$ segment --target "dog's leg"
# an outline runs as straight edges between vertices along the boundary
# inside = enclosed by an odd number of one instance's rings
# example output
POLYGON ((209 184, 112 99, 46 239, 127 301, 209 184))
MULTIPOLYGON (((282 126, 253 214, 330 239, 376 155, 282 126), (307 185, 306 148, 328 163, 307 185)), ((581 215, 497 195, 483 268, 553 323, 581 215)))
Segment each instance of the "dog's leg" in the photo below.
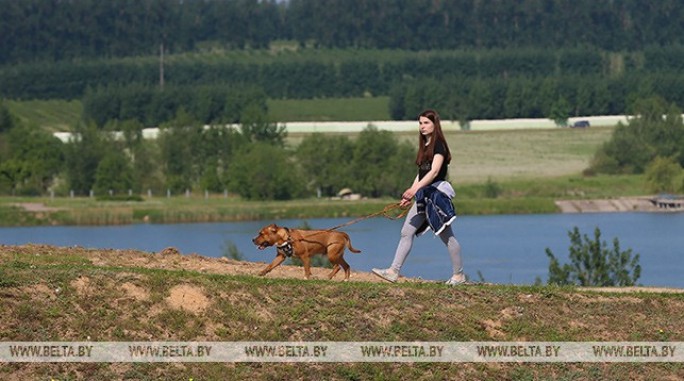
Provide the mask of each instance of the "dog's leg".
POLYGON ((349 281, 350 275, 350 267, 348 263, 346 262, 342 256, 340 256, 340 264, 342 267, 345 273, 345 277, 344 281, 349 281))
POLYGON ((300 257, 302 261, 304 268, 305 273, 305 277, 307 280, 310 279, 311 275, 310 262, 310 257, 306 255, 304 255, 300 257))
POLYGON ((334 265, 333 271, 328 275, 331 280, 337 273, 341 267, 345 273, 345 281, 348 281, 350 276, 350 267, 343 257, 345 248, 344 243, 339 245, 331 245, 328 249, 328 258, 334 265))
POLYGON ((286 258, 284 255, 278 254, 274 259, 271 264, 270 264, 259 273, 260 276, 263 276, 282 263, 286 258))
POLYGON ((328 276, 329 279, 331 279, 339 272, 340 266, 339 264, 335 263, 330 274, 328 276))

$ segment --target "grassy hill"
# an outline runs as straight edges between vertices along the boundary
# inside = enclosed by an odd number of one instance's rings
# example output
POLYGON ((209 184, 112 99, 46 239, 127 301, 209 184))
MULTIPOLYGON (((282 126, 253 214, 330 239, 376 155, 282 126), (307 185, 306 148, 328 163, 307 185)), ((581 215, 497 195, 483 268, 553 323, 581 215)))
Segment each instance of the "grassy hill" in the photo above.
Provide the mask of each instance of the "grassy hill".
POLYGON ((40 126, 51 132, 71 131, 75 125, 79 122, 82 114, 82 105, 80 101, 76 100, 69 101, 61 100, 44 100, 16 101, 8 100, 4 102, 12 114, 18 118, 23 124, 40 126))
MULTIPOLYGON (((390 97, 366 97, 362 98, 347 98, 288 100, 268 99, 269 119, 281 122, 302 121, 351 121, 390 120, 388 105, 390 97)), ((61 100, 40 100, 22 101, 4 100, 5 104, 13 115, 17 116, 21 121, 27 124, 40 126, 52 132, 61 131, 71 131, 81 118, 82 110, 82 103, 78 100, 67 101, 61 100)))
MULTIPOLYGON (((265 265, 179 254, 172 249, 157 253, 44 246, 0 246, 0 338, 5 341, 400 341, 681 341, 684 336, 684 294, 672 290, 660 293, 638 291, 602 292, 570 288, 473 285, 456 288, 410 279, 394 284, 381 283, 368 274, 352 272, 352 281, 302 280, 302 269, 279 268, 264 278, 252 276, 265 265)), ((683 379, 683 364, 554 363, 550 364, 476 363, 311 363, 278 364, 272 363, 116 363, 112 364, 88 363, 11 363, 0 366, 0 376, 7 379, 50 379, 221 380, 234 379, 417 380, 450 379, 487 380, 622 380, 683 379)), ((314 271, 314 277, 320 279, 323 274, 314 271)))

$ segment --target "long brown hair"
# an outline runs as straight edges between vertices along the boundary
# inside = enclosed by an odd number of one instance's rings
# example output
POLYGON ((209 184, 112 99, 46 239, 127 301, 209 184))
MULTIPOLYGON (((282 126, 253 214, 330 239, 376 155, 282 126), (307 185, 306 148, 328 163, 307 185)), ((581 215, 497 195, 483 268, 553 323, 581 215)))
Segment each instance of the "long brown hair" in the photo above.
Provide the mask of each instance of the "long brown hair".
POLYGON ((424 161, 432 161, 434 154, 434 148, 437 141, 442 141, 446 151, 445 163, 449 165, 451 158, 450 150, 449 148, 443 132, 441 126, 439 114, 434 110, 429 109, 422 112, 419 117, 425 117, 432 121, 434 125, 434 130, 429 143, 426 147, 427 136, 422 135, 419 130, 419 145, 416 160, 416 164, 420 166, 424 161))

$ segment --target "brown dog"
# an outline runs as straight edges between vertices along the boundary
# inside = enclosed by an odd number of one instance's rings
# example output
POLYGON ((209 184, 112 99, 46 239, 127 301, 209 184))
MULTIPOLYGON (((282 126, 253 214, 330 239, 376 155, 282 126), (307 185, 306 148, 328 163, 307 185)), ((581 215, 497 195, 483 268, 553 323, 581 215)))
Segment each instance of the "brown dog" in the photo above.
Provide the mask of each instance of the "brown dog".
POLYGON ((312 230, 290 229, 271 224, 262 228, 259 233, 252 241, 261 250, 274 245, 277 249, 277 255, 272 262, 258 274, 263 276, 282 263, 286 258, 294 255, 302 260, 306 279, 311 277, 310 262, 312 256, 318 254, 326 254, 333 266, 332 272, 328 276, 330 280, 337 274, 341 266, 345 273, 345 282, 350 278, 350 267, 343 257, 346 246, 352 253, 359 253, 360 251, 352 247, 349 236, 344 232, 324 230, 312 230))

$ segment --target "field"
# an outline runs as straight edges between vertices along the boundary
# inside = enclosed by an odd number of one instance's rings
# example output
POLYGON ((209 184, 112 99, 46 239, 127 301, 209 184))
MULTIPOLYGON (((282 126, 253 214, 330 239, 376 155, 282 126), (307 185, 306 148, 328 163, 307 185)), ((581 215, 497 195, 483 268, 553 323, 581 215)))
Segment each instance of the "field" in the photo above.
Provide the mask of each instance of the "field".
POLYGON ((82 106, 80 101, 51 100, 47 101, 36 100, 28 101, 10 101, 3 101, 12 114, 18 117, 21 122, 30 125, 34 125, 42 127, 51 132, 71 131, 81 118, 82 106))
POLYGON ((499 131, 475 132, 459 132, 447 135, 453 158, 450 170, 450 178, 457 184, 483 182, 490 178, 495 181, 504 181, 537 178, 551 178, 579 174, 587 168, 594 153, 612 135, 612 128, 560 129, 546 130, 499 131))

